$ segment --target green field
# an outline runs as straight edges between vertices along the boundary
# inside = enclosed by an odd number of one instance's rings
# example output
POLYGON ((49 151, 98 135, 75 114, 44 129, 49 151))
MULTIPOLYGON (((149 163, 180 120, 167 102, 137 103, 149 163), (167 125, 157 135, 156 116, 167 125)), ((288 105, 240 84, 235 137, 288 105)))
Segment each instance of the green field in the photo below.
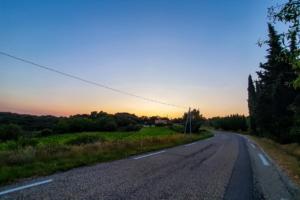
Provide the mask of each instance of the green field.
MULTIPOLYGON (((34 144, 33 146, 41 147, 49 145, 65 145, 69 142, 83 136, 90 136, 95 138, 99 138, 99 140, 110 141, 123 140, 131 140, 129 141, 143 139, 156 136, 169 136, 177 133, 170 129, 162 127, 148 127, 144 128, 137 132, 89 132, 73 133, 69 133, 50 136, 46 137, 35 138, 25 141, 30 144, 34 144)), ((0 143, 0 151, 7 150, 13 150, 17 148, 21 145, 19 141, 9 141, 0 143)))
POLYGON ((23 139, 19 141, 9 141, 0 144, 0 184, 9 183, 22 178, 36 176, 47 175, 58 171, 62 171, 81 166, 86 165, 123 158, 136 154, 191 142, 213 136, 211 133, 204 131, 200 134, 196 134, 186 135, 178 133, 168 128, 162 127, 147 127, 135 132, 88 132, 63 134, 37 138, 23 139))

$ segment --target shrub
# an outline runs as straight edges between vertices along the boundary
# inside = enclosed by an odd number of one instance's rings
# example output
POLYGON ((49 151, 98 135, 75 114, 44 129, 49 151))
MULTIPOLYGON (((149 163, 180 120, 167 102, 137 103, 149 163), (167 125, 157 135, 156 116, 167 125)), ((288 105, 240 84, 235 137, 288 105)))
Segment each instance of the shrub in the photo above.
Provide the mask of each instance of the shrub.
POLYGON ((123 127, 130 126, 132 124, 137 124, 139 122, 139 118, 136 115, 127 113, 116 113, 114 116, 116 122, 118 126, 119 127, 123 127))
POLYGON ((117 129, 117 123, 113 120, 106 120, 105 123, 104 122, 101 132, 102 130, 105 131, 116 131, 117 129))
POLYGON ((22 130, 20 126, 15 124, 7 124, 9 125, 4 125, 0 126, 0 140, 6 141, 7 140, 14 140, 18 139, 18 137, 22 134, 22 130))
POLYGON ((43 136, 42 137, 44 136, 48 136, 53 134, 53 131, 50 129, 44 129, 39 132, 39 136, 43 136))
POLYGON ((184 131, 184 126, 179 124, 174 124, 170 126, 170 129, 175 131, 179 133, 183 133, 184 131))
POLYGON ((142 125, 136 124, 129 124, 129 125, 119 128, 120 131, 139 131, 142 127, 142 125))
POLYGON ((34 147, 38 144, 38 140, 34 138, 20 138, 17 142, 17 146, 19 147, 23 147, 30 146, 34 147))
POLYGON ((82 135, 78 137, 72 139, 67 142, 66 143, 66 144, 71 145, 79 145, 93 143, 101 141, 102 143, 104 140, 104 138, 94 135, 82 135))
POLYGON ((65 133, 70 131, 69 122, 68 124, 68 120, 67 118, 63 118, 59 120, 57 124, 56 124, 54 128, 55 128, 54 130, 59 133, 65 133))

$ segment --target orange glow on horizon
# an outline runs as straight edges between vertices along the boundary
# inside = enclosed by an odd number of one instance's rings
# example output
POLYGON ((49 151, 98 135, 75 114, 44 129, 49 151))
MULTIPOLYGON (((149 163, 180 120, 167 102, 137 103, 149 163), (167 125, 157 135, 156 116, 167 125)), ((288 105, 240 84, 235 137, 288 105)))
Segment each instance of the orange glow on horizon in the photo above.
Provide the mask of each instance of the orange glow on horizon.
MULTIPOLYGON (((128 110, 130 109, 123 110, 119 110, 110 108, 106 109, 105 108, 101 109, 96 109, 78 108, 52 109, 51 108, 47 109, 43 109, 35 107, 21 108, 23 107, 7 107, 0 105, 0 111, 3 112, 10 112, 22 114, 41 115, 66 116, 65 117, 78 114, 88 114, 94 111, 100 112, 101 111, 113 114, 120 112, 126 112, 134 114, 138 116, 148 116, 146 117, 155 116, 166 117, 171 118, 175 118, 182 117, 185 111, 185 110, 165 112, 164 111, 150 110, 128 110)), ((202 112, 200 108, 200 112, 204 117, 209 118, 219 116, 224 116, 234 114, 248 115, 247 111, 241 110, 240 111, 235 113, 229 111, 224 111, 221 113, 217 110, 210 110, 210 112, 205 109, 204 108, 202 112)))

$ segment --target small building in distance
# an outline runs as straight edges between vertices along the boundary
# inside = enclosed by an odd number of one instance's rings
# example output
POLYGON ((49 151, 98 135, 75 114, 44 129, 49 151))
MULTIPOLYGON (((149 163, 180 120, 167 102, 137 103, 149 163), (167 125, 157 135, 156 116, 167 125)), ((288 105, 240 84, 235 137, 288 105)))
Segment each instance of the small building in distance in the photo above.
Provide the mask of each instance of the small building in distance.
POLYGON ((169 121, 168 118, 157 118, 159 119, 155 119, 155 125, 159 126, 166 125, 170 122, 169 121))

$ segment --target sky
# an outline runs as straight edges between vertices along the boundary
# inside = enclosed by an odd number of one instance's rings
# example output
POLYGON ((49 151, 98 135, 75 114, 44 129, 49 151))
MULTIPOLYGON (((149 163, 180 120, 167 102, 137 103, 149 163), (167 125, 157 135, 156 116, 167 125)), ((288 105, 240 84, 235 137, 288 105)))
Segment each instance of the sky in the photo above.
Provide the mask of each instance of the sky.
MULTIPOLYGON (((279 2, 275 0, 164 0, 100 0, 96 1, 60 0, 43 1, 35 0, 0 0, 0 51, 19 57, 114 88, 148 98, 169 103, 199 109, 205 117, 222 116, 235 113, 247 115, 247 78, 250 73, 255 77, 260 62, 264 61, 265 49, 257 46, 257 40, 267 38, 267 8, 279 2)), ((121 94, 62 76, 0 55, 0 111, 4 111, 42 115, 48 114, 62 116, 101 110, 111 113, 120 112, 128 112, 147 116, 158 115, 166 117, 180 117, 185 109, 150 102, 121 94)))

